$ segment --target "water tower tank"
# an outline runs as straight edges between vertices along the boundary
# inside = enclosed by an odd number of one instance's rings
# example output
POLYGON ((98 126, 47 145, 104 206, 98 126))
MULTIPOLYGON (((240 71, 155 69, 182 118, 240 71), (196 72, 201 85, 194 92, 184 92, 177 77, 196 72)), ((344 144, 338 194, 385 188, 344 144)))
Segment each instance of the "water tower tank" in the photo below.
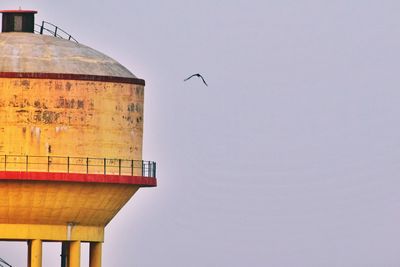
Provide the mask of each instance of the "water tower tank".
POLYGON ((140 187, 156 187, 155 163, 142 160, 144 86, 146 81, 138 78, 123 66, 111 58, 91 48, 77 42, 70 36, 65 39, 59 38, 60 29, 54 26, 50 31, 44 23, 34 31, 34 11, 26 10, 3 10, 2 31, 0 38, 0 241, 15 240, 28 241, 28 266, 37 267, 42 265, 42 242, 57 241, 62 243, 61 266, 80 266, 80 242, 90 242, 90 267, 101 266, 101 245, 104 240, 104 228, 140 187))

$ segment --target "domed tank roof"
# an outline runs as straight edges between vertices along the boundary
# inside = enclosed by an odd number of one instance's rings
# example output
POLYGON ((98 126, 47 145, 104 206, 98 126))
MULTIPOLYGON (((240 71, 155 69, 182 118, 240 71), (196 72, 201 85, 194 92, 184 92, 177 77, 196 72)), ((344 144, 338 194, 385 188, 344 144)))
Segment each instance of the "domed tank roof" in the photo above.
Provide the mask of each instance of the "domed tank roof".
POLYGON ((119 77, 126 78, 137 78, 129 70, 113 59, 87 46, 63 39, 51 36, 29 33, 12 32, 8 33, 0 33, 0 72, 29 73, 72 74, 119 77))

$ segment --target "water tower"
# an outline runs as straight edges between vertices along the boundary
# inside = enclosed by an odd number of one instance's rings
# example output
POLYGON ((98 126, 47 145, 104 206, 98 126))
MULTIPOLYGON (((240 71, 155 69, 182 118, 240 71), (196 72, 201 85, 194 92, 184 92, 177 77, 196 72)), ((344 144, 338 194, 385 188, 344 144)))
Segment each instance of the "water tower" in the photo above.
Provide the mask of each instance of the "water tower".
POLYGON ((35 26, 34 17, 36 11, 26 10, 2 10, 2 31, 0 38, 0 240, 26 241, 28 245, 27 254, 29 267, 38 267, 42 265, 42 242, 61 242, 61 266, 80 267, 80 242, 90 242, 90 267, 101 267, 101 251, 105 227, 140 187, 156 187, 155 163, 142 160, 144 80, 138 78, 116 61, 105 55, 78 42, 59 28, 47 22, 35 26))

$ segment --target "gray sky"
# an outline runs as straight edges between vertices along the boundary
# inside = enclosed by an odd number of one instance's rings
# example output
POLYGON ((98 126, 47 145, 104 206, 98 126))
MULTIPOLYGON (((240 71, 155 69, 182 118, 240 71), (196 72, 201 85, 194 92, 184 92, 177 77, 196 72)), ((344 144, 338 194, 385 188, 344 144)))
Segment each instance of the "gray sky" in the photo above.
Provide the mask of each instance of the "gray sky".
MULTIPOLYGON (((45 20, 55 23, 69 32, 79 41, 114 58, 146 81, 144 158, 158 162, 158 187, 140 190, 107 227, 103 255, 104 266, 128 267, 133 266, 272 266, 276 267, 309 266, 400 266, 400 125, 400 76, 397 72, 400 68, 400 2, 387 0, 319 1, 315 0, 225 1, 154 1, 98 1, 2 0, 2 9, 26 8, 38 10, 37 21, 45 20), (197 72, 202 73, 210 86, 206 87, 197 79, 182 83, 184 77, 197 72)), ((0 243, 0 255, 16 266, 25 266, 26 245, 21 243, 0 243)), ((59 244, 45 244, 44 267, 59 266, 59 244)), ((84 246, 82 261, 86 264, 88 246, 84 246)))

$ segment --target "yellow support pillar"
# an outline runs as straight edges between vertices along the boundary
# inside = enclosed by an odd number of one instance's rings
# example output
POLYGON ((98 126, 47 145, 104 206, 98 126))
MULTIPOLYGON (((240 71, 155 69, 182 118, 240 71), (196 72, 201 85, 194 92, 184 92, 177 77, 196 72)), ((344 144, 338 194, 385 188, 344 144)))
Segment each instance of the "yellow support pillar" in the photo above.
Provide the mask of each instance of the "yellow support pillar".
POLYGON ((101 267, 102 249, 102 243, 98 242, 91 242, 90 245, 90 252, 89 267, 101 267))
POLYGON ((71 241, 70 244, 69 249, 69 253, 68 266, 71 267, 80 267, 80 258, 81 242, 79 241, 71 241))
POLYGON ((28 250, 29 248, 28 255, 28 261, 29 259, 28 266, 31 267, 42 267, 42 241, 38 239, 33 240, 29 241, 28 250))

